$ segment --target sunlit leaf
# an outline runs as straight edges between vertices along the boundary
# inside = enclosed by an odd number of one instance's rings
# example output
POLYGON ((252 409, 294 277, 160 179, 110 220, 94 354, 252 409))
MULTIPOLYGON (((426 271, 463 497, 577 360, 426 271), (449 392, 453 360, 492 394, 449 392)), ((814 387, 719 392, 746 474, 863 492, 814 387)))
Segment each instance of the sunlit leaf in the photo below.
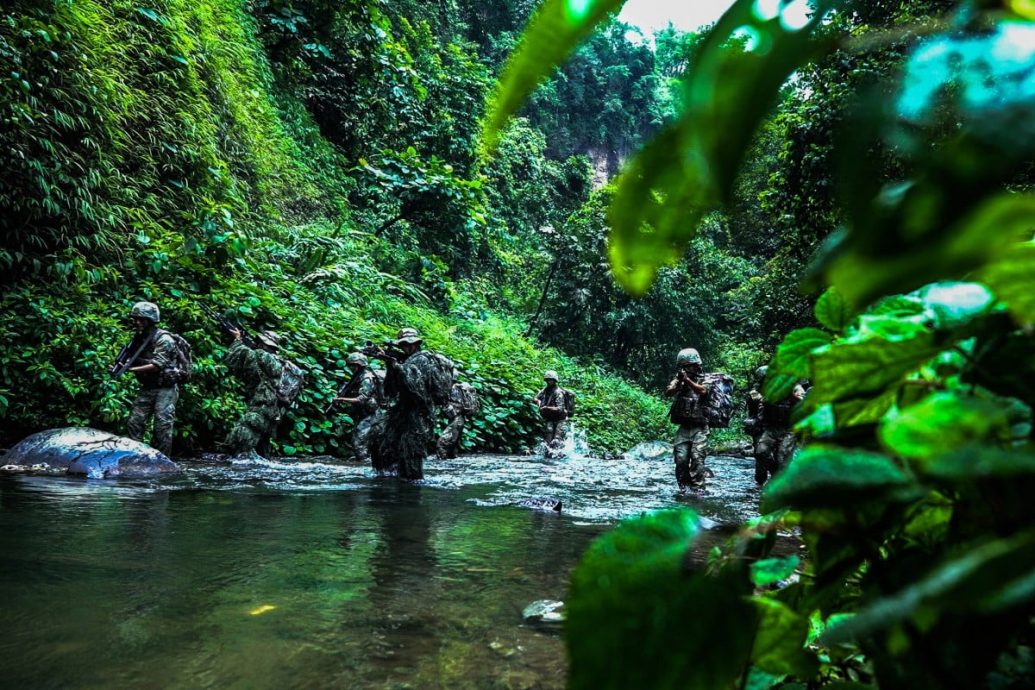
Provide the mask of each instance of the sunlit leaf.
POLYGON ((1029 326, 1035 323, 1035 290, 1032 285, 1035 278, 1035 244, 1027 243, 1012 248, 1004 255, 986 267, 980 274, 981 279, 993 289, 998 297, 1005 302, 1009 310, 1020 323, 1029 326))
POLYGON ((915 492, 915 481, 890 458, 882 454, 844 448, 826 447, 811 447, 805 449, 779 474, 768 484, 763 496, 762 511, 767 512, 786 507, 794 509, 837 507, 879 499, 889 500, 912 496, 915 492))
POLYGON ((520 45, 505 67, 485 121, 483 139, 489 150, 495 146, 507 121, 519 108, 534 88, 552 72, 578 44, 592 33, 593 29, 604 21, 622 6, 625 0, 545 0, 524 31, 520 45))
POLYGON ((810 398, 813 404, 820 404, 883 391, 885 387, 901 382, 904 377, 913 372, 939 351, 930 332, 918 325, 910 337, 899 337, 895 339, 872 337, 852 342, 836 343, 812 356, 813 388, 810 392, 810 398))
POLYGON ((813 351, 830 344, 832 337, 829 333, 815 328, 804 328, 793 331, 787 335, 777 349, 774 364, 780 374, 794 376, 798 378, 807 378, 811 376, 810 361, 813 351))
POLYGON ((762 587, 774 584, 789 577, 793 573, 800 563, 800 559, 794 555, 787 557, 770 558, 757 561, 751 564, 751 578, 756 586, 762 587))
POLYGON ((1010 421, 1007 407, 1000 402, 982 399, 953 392, 936 392, 885 421, 880 431, 880 439, 888 450, 900 456, 917 459, 927 459, 978 441, 1007 441, 1010 437, 1010 421))
POLYGON ((833 331, 838 332, 845 328, 850 321, 853 314, 847 302, 839 291, 835 288, 829 288, 819 298, 815 307, 815 315, 820 324, 833 331))

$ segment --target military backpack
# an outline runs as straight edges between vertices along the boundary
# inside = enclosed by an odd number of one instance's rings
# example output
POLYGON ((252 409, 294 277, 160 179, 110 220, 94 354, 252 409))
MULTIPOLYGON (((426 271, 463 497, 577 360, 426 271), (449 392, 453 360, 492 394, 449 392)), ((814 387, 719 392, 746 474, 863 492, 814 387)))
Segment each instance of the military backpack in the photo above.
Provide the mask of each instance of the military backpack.
POLYGON ((189 381, 193 373, 192 350, 191 346, 183 337, 178 334, 158 329, 155 333, 155 339, 164 333, 168 335, 173 339, 175 346, 175 351, 174 361, 160 373, 160 385, 166 387, 178 384, 184 384, 189 381))
POLYGON ((459 405, 461 414, 468 418, 475 416, 480 412, 480 402, 476 392, 470 384, 465 383, 460 385, 459 405))
POLYGON ((277 400, 284 405, 290 405, 294 403, 304 387, 305 381, 305 372, 290 360, 283 358, 279 358, 281 362, 282 366, 280 377, 276 389, 277 400))

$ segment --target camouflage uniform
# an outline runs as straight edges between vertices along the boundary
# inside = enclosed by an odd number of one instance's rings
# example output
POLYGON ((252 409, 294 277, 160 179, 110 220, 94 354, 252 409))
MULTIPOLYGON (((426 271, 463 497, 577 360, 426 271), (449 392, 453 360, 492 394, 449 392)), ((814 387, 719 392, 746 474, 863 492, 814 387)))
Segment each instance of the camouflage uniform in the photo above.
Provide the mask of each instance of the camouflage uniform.
POLYGON ((148 419, 153 416, 153 425, 151 446, 168 456, 171 456, 174 428, 175 410, 178 397, 178 387, 174 384, 167 386, 162 373, 176 363, 176 344, 171 334, 166 331, 155 328, 147 337, 151 338, 150 343, 137 359, 137 364, 151 363, 158 367, 159 372, 133 373, 142 387, 132 405, 127 425, 129 437, 139 441, 143 440, 148 419))
POLYGON ((235 455, 255 451, 259 444, 272 435, 280 415, 277 391, 283 367, 281 360, 274 354, 261 349, 250 348, 240 340, 236 340, 228 352, 227 359, 228 368, 244 382, 248 399, 247 409, 228 436, 225 443, 235 455))
POLYGON ((755 446, 755 480, 761 485, 787 465, 794 453, 796 446, 796 441, 791 422, 791 411, 797 400, 790 398, 779 403, 764 403, 762 413, 762 433, 755 446))
POLYGON ((465 407, 464 401, 466 396, 475 395, 470 385, 466 383, 455 383, 450 391, 450 397, 445 409, 445 413, 448 423, 445 429, 438 439, 436 446, 436 454, 439 459, 449 459, 456 458, 466 422, 465 407))
MULTIPOLYGON (((706 461, 707 440, 710 430, 704 416, 702 399, 709 393, 699 394, 688 385, 681 384, 678 377, 669 384, 669 391, 674 391, 675 398, 670 409, 670 419, 679 426, 673 445, 673 451, 677 484, 681 490, 689 488, 698 489, 705 487, 707 474, 706 461)), ((701 360, 696 350, 688 348, 680 352, 676 363, 681 365, 687 362, 700 365, 701 360)), ((697 371, 691 375, 691 380, 703 385, 703 372, 697 371)))
POLYGON ((349 413, 354 423, 351 439, 353 450, 357 459, 364 462, 370 461, 369 437, 375 414, 379 408, 379 402, 376 393, 375 373, 368 367, 365 366, 354 374, 348 385, 343 392, 341 397, 356 398, 359 402, 352 404, 349 413))
POLYGON ((551 419, 543 417, 545 423, 543 440, 549 450, 563 447, 567 436, 567 415, 565 411, 565 390, 557 384, 545 387, 537 393, 533 400, 539 408, 548 407, 557 407, 562 411, 559 418, 551 419))
MULTIPOLYGON (((376 415, 370 431, 370 452, 374 469, 383 474, 397 473, 402 479, 416 480, 423 479, 423 463, 434 435, 437 407, 436 398, 447 397, 452 386, 452 363, 436 362, 436 356, 429 352, 418 351, 399 361, 388 359, 384 394, 393 401, 386 413, 376 415), (448 365, 448 380, 442 379, 448 365)), ((403 330, 414 335, 408 337, 419 343, 419 338, 411 328, 403 330)))

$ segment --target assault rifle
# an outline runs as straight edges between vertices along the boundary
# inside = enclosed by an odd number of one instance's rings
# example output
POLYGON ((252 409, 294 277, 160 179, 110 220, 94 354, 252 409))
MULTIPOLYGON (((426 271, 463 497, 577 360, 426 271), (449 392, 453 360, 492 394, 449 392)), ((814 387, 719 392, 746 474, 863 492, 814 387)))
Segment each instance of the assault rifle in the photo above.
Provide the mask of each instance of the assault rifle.
POLYGON ((152 334, 148 334, 143 336, 139 335, 135 336, 131 341, 122 347, 114 362, 109 368, 109 373, 112 378, 117 378, 127 371, 133 366, 137 359, 143 352, 150 343, 152 339, 152 334), (140 344, 136 345, 139 338, 140 344))
POLYGON ((372 341, 367 341, 365 345, 357 351, 368 357, 372 357, 398 361, 406 358, 406 355, 391 341, 387 341, 380 345, 375 345, 372 341))
POLYGON ((228 333, 235 331, 241 332, 241 337, 244 344, 250 348, 255 348, 256 344, 254 338, 246 333, 244 328, 214 310, 204 303, 200 303, 199 305, 204 313, 211 318, 216 321, 221 328, 228 333))

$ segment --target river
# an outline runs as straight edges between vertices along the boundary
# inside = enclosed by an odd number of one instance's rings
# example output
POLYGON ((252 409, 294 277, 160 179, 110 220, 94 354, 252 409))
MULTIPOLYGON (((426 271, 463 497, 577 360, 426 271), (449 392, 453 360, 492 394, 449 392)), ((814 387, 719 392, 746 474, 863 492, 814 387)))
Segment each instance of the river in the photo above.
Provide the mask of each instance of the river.
POLYGON ((588 542, 620 518, 675 504, 689 505, 717 523, 732 524, 756 514, 758 495, 748 460, 713 456, 711 494, 691 499, 676 497, 670 455, 601 461, 575 452, 564 458, 482 455, 426 464, 427 481, 414 485, 373 476, 367 467, 314 460, 188 464, 185 478, 159 484, 97 481, 37 476, 0 476, 0 685, 15 688, 563 688, 567 669, 560 634, 523 623, 521 610, 533 600, 565 598, 568 576, 588 542), (514 506, 521 499, 548 496, 564 501, 561 515, 514 506))

